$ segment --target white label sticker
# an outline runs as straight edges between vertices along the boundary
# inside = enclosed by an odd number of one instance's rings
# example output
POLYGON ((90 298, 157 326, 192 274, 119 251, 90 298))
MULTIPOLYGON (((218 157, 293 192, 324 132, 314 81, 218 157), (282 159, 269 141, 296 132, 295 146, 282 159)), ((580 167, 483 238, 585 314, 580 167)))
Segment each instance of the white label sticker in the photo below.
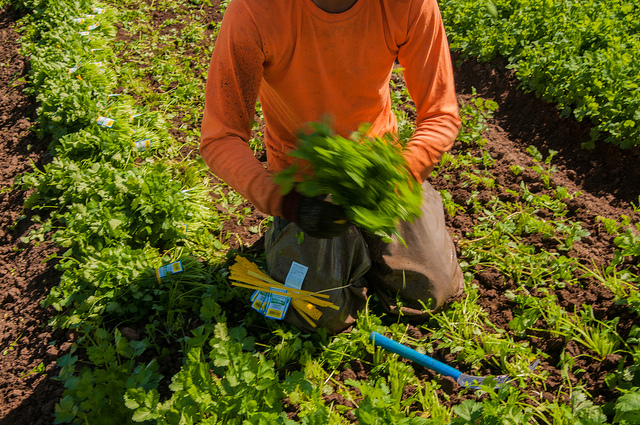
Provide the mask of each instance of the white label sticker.
POLYGON ((285 286, 291 287, 297 289, 301 289, 303 281, 309 268, 305 266, 294 261, 292 264, 288 274, 285 281, 285 286))
POLYGON ((142 151, 146 149, 150 148, 150 139, 146 139, 135 142, 134 143, 135 147, 139 150, 142 151))
POLYGON ((101 116, 96 119, 97 124, 104 127, 111 128, 115 122, 117 120, 112 119, 102 116, 101 116))
POLYGON ((69 74, 73 74, 74 73, 81 67, 81 63, 79 63, 73 67, 69 68, 69 74))

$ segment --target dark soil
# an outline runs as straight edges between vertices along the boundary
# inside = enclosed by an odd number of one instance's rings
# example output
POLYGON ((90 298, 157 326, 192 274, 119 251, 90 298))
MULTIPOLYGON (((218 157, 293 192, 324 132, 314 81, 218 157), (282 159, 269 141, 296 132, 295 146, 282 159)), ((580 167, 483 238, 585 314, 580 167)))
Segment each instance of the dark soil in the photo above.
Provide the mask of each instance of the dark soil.
MULTIPOLYGON (((58 250, 48 243, 25 243, 20 239, 39 226, 33 212, 24 212, 22 206, 28 194, 16 182, 22 174, 31 170, 31 164, 41 167, 49 161, 48 140, 39 140, 32 131, 35 114, 34 99, 23 94, 24 80, 29 68, 28 61, 19 54, 14 22, 20 17, 10 8, 6 8, 0 12, 0 155, 2 162, 0 172, 0 386, 0 425, 53 423, 54 406, 62 393, 62 385, 53 378, 57 375, 55 360, 70 348, 73 336, 46 326, 51 313, 41 308, 39 304, 59 278, 54 261, 44 262, 58 250)), ((535 176, 514 176, 508 169, 514 163, 530 165, 526 147, 533 144, 546 156, 549 148, 559 152, 553 162, 558 168, 552 183, 582 194, 570 204, 570 220, 581 221, 591 236, 576 244, 573 255, 585 263, 607 264, 613 252, 613 241, 594 218, 601 216, 616 219, 622 214, 640 220, 628 203, 637 202, 640 191, 640 148, 622 151, 613 146, 598 142, 592 151, 580 150, 580 144, 589 140, 590 124, 562 118, 555 107, 519 89, 518 82, 502 61, 484 65, 473 60, 460 61, 455 53, 453 59, 460 63, 455 76, 460 100, 469 99, 474 87, 480 96, 495 100, 500 106, 485 135, 489 150, 497 162, 491 173, 499 177, 497 196, 509 197, 503 189, 517 185, 522 178, 534 180, 535 176)), ((594 360, 577 344, 540 335, 529 339, 535 347, 547 354, 540 367, 549 374, 543 397, 553 398, 562 382, 557 366, 563 349, 578 358, 577 363, 583 371, 572 379, 583 381, 598 405, 615 399, 619 394, 606 388, 603 379, 605 373, 614 369, 619 358, 613 355, 601 362, 594 360)), ((590 303, 601 320, 620 316, 619 331, 624 337, 636 318, 626 307, 613 304, 613 294, 596 282, 585 280, 580 287, 567 287, 557 291, 559 303, 569 311, 583 303, 590 303)), ((512 316, 513 305, 504 295, 504 291, 517 286, 493 269, 478 269, 475 282, 480 288, 480 302, 494 324, 504 328, 512 316)), ((254 213, 243 221, 236 215, 225 224, 226 243, 237 249, 261 244, 260 232, 251 231, 266 218, 245 202, 237 208, 251 207, 254 213)), ((472 229, 472 217, 461 214, 449 221, 450 230, 456 239, 472 229)), ((470 195, 466 188, 438 178, 433 182, 438 189, 447 188, 456 198, 465 199, 470 195)), ((367 378, 367 370, 357 362, 340 373, 339 380, 367 378)), ((449 393, 451 405, 460 402, 454 384, 442 379, 442 391, 449 393)), ((350 408, 354 405, 336 394, 325 400, 350 408)), ((431 380, 435 375, 428 370, 417 368, 418 375, 431 380)), ((546 249, 548 241, 536 240, 534 234, 528 242, 546 249)), ((118 39, 126 42, 129 35, 125 29, 119 28, 118 39)), ((429 337, 416 328, 411 328, 414 338, 429 337)), ((156 24, 161 24, 168 17, 158 13, 156 24)), ((296 406, 289 406, 286 411, 295 418, 296 406)), ((210 8, 211 22, 219 18, 214 10, 210 8)), ((172 135, 178 139, 185 135, 176 129, 172 135)), ((452 355, 442 352, 437 354, 445 360, 452 355)), ((533 188, 536 181, 526 181, 533 188)))
POLYGON ((50 159, 47 150, 49 141, 38 139, 32 130, 35 117, 34 99, 23 94, 24 80, 29 68, 28 61, 18 53, 18 35, 13 29, 13 24, 18 17, 9 7, 0 12, 0 149, 0 301, 0 425, 29 424, 52 424, 55 403, 62 393, 62 385, 53 379, 56 359, 70 347, 69 338, 64 332, 54 332, 46 325, 51 314, 40 307, 40 302, 60 278, 54 267, 55 261, 44 262, 49 256, 57 254, 57 248, 49 243, 23 243, 20 238, 28 236, 30 230, 38 227, 33 212, 24 212, 22 206, 27 195, 14 180, 32 169, 31 162, 40 167, 50 159))

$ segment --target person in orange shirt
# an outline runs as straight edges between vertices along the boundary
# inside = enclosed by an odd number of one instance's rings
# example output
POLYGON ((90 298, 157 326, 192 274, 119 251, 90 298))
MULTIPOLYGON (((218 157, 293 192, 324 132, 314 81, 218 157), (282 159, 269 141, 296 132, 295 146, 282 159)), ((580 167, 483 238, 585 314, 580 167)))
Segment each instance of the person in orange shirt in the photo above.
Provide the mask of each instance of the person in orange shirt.
MULTIPOLYGON (((225 13, 212 57, 207 82, 200 151, 202 157, 213 172, 263 212, 274 216, 274 225, 269 230, 265 244, 269 274, 283 281, 293 260, 309 267, 303 289, 328 291, 340 311, 324 310, 318 325, 337 332, 353 324, 364 303, 369 289, 374 288, 389 311, 422 317, 462 291, 463 282, 453 243, 445 230, 443 210, 439 195, 426 180, 444 152, 451 148, 460 126, 452 69, 447 40, 436 0, 232 0, 225 13), (422 184, 424 193, 423 216, 413 223, 399 223, 399 230, 407 246, 394 242, 386 244, 345 222, 342 208, 322 199, 304 197, 295 190, 284 196, 274 180, 274 174, 290 166, 294 160, 287 153, 296 148, 296 134, 308 128, 308 123, 322 121, 329 115, 337 134, 347 137, 363 123, 369 123, 371 135, 397 133, 398 125, 391 104, 389 81, 396 61, 402 66, 407 87, 416 107, 416 129, 406 147, 404 156, 412 176, 422 184), (259 97, 265 121, 264 139, 268 162, 267 169, 256 159, 248 145, 256 102, 259 97), (300 230, 309 237, 299 242, 300 230), (394 299, 402 299, 401 306, 394 299)), ((302 328, 309 327, 290 309, 285 320, 302 328)))

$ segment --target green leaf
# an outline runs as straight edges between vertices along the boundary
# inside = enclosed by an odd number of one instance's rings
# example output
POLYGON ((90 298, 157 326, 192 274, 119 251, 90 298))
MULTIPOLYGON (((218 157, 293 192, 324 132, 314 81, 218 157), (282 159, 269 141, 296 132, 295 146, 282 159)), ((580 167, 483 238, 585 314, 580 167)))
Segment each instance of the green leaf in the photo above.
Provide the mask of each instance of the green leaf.
POLYGON ((468 422, 475 423, 477 419, 481 417, 483 410, 483 405, 472 400, 466 400, 458 405, 453 407, 453 411, 461 418, 468 422))
POLYGON ((640 392, 636 391, 627 393, 620 396, 616 402, 614 409, 615 411, 615 415, 614 422, 618 423, 619 422, 625 421, 629 424, 640 423, 640 392))
POLYGON ((157 419, 158 415, 152 413, 150 409, 147 407, 141 407, 137 409, 136 410, 133 415, 132 418, 135 422, 143 422, 147 420, 157 419))
POLYGON ((64 396, 58 405, 56 405, 55 410, 55 424, 66 423, 70 423, 76 418, 78 410, 78 406, 75 405, 73 397, 69 395, 64 396))

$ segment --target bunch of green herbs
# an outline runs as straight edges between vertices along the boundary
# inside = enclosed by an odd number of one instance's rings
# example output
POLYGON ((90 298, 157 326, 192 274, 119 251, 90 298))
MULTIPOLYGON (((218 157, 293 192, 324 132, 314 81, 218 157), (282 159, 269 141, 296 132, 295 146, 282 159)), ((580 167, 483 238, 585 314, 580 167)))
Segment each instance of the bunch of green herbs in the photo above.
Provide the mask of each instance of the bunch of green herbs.
POLYGON ((277 175, 276 180, 282 187, 284 194, 294 189, 305 196, 313 197, 330 195, 331 201, 343 207, 349 221, 361 228, 377 235, 389 238, 393 235, 399 236, 396 227, 399 220, 410 221, 421 214, 422 193, 421 186, 411 175, 405 159, 402 154, 402 144, 390 135, 382 137, 374 137, 367 134, 367 126, 363 126, 348 139, 335 134, 326 123, 313 123, 314 132, 310 134, 300 134, 298 148, 288 154, 298 160, 290 167, 277 175))

